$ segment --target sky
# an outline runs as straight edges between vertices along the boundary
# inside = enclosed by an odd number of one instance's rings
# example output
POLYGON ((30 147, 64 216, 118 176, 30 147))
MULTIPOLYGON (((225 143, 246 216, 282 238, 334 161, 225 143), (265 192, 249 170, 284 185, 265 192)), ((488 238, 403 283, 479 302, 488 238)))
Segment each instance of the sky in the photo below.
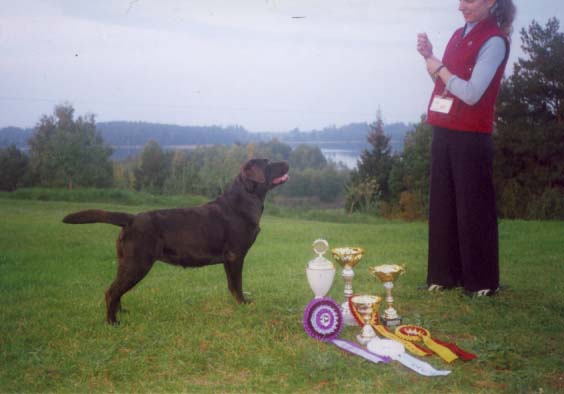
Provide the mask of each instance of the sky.
MULTIPOLYGON (((76 115, 95 114, 97 122, 124 120, 186 125, 239 125, 250 131, 306 131, 358 122, 373 122, 379 110, 385 123, 418 121, 425 110, 433 85, 415 48, 417 32, 426 32, 434 46, 434 53, 440 58, 453 31, 464 23, 456 0, 65 0, 0 0, 0 126, 34 127, 43 115, 51 115, 56 104, 71 103, 76 115)), ((510 75, 515 61, 522 56, 519 31, 534 20, 544 26, 550 17, 558 17, 564 30, 564 0, 514 0, 518 10, 506 75, 510 75)))

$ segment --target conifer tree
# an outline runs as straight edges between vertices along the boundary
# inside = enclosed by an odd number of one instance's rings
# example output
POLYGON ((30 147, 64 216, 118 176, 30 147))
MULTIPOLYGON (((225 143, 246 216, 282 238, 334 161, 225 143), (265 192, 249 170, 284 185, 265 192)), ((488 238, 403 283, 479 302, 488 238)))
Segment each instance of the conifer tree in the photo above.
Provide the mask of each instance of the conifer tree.
POLYGON ((494 136, 496 150, 495 169, 496 186, 498 191, 498 204, 501 215, 505 217, 564 218, 564 72, 564 34, 559 31, 559 21, 555 18, 551 18, 544 29, 534 20, 528 28, 521 30, 522 48, 527 58, 520 58, 514 68, 513 73, 502 85, 497 104, 497 129, 494 136))
MULTIPOLYGON (((390 137, 384 134, 384 123, 379 109, 376 121, 369 126, 367 140, 372 147, 363 151, 357 165, 357 169, 352 171, 350 181, 347 187, 349 194, 356 190, 363 189, 360 184, 373 184, 375 186, 367 189, 373 191, 370 197, 371 204, 366 204, 367 196, 363 194, 363 198, 365 202, 364 206, 374 206, 376 201, 380 199, 387 202, 390 198, 389 183, 390 172, 392 167, 392 157, 390 143, 390 137)), ((354 196, 350 196, 349 201, 354 201, 354 196)), ((347 206, 346 209, 351 210, 351 206, 347 206)))

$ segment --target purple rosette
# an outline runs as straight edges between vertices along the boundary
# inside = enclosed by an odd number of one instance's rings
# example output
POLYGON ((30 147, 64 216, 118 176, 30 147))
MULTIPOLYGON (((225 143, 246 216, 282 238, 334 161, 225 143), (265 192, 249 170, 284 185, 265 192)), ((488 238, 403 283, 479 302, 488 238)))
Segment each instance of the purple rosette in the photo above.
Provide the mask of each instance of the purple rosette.
POLYGON ((312 300, 305 309, 303 321, 303 325, 306 332, 312 338, 323 341, 330 341, 338 337, 343 327, 343 317, 339 305, 332 299, 328 297, 325 297, 312 300))

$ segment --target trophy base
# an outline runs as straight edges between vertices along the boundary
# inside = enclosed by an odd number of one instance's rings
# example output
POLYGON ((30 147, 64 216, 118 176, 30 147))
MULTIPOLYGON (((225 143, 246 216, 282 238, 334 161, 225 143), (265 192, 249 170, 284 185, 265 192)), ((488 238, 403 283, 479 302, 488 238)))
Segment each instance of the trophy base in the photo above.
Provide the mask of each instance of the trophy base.
POLYGON ((357 338, 357 342, 361 345, 365 346, 375 337, 364 337, 361 335, 357 335, 356 338, 357 338))
POLYGON ((400 326, 402 324, 402 320, 401 317, 399 317, 391 319, 387 319, 383 316, 381 316, 381 320, 383 325, 389 328, 400 326))
POLYGON ((346 302, 341 305, 341 309, 343 317, 343 324, 346 326, 358 326, 357 322, 354 318, 349 308, 349 306, 348 302, 346 302))
POLYGON ((357 335, 357 341, 362 345, 366 345, 371 340, 376 337, 376 334, 372 326, 368 324, 365 324, 362 329, 361 334, 357 335))

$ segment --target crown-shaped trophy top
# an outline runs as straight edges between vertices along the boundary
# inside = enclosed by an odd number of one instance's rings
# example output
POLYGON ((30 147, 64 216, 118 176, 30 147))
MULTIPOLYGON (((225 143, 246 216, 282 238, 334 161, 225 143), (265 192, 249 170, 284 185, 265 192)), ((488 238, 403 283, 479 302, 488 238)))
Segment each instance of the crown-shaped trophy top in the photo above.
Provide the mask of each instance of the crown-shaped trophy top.
POLYGON ((391 282, 396 280, 398 276, 402 275, 405 271, 405 267, 399 265, 393 264, 385 264, 369 268, 369 272, 374 276, 379 279, 383 282, 391 282))
POLYGON ((352 296, 351 301, 357 308, 375 305, 375 304, 379 304, 381 302, 382 298, 376 295, 362 294, 364 295, 358 295, 352 296))
POLYGON ((312 260, 308 262, 308 267, 312 269, 334 269, 334 266, 332 262, 328 260, 323 256, 327 251, 329 249, 329 245, 327 241, 323 239, 318 239, 313 242, 312 246, 314 251, 318 255, 312 260))
POLYGON ((353 267, 360 261, 364 254, 364 249, 357 247, 341 247, 332 249, 332 253, 333 257, 341 266, 348 267, 353 267))

